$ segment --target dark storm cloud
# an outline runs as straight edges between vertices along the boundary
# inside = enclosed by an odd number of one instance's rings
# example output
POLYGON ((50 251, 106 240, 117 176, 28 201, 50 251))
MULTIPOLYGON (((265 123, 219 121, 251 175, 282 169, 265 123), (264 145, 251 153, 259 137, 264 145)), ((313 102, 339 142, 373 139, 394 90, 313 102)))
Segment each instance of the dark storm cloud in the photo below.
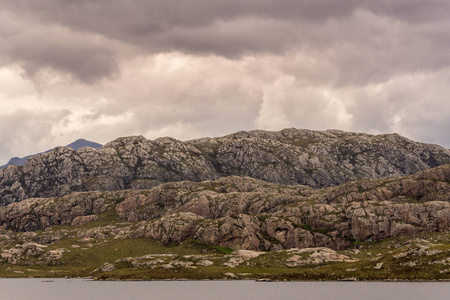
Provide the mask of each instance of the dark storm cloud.
POLYGON ((52 22, 57 22, 88 30, 106 32, 117 36, 134 34, 138 35, 165 31, 177 26, 184 27, 196 27, 203 26, 218 20, 229 20, 249 16, 260 16, 265 18, 288 19, 294 20, 303 19, 320 21, 324 19, 348 16, 357 7, 358 1, 309 0, 305 1, 291 0, 281 0, 277 1, 267 0, 234 1, 224 0, 191 0, 187 1, 169 0, 132 0, 128 1, 116 0, 75 0, 71 1, 51 0, 6 0, 9 8, 19 10, 29 16, 52 22))
POLYGON ((38 72, 43 68, 52 68, 62 73, 69 73, 84 82, 92 82, 99 78, 106 76, 112 76, 117 70, 117 63, 115 53, 94 42, 90 44, 84 39, 77 39, 72 36, 66 38, 64 34, 52 36, 45 38, 41 35, 42 32, 35 35, 22 36, 18 40, 11 39, 6 47, 6 51, 12 59, 22 66, 27 73, 32 76, 38 72))
POLYGON ((116 54, 121 47, 112 41, 106 39, 99 35, 76 32, 69 28, 58 26, 46 26, 23 19, 10 13, 1 13, 0 18, 0 38, 4 41, 0 46, 0 64, 16 63, 20 65, 31 77, 43 69, 49 68, 64 74, 70 74, 83 82, 91 82, 103 77, 108 77, 117 72, 118 67, 116 54))
POLYGON ((448 20, 450 17, 450 3, 445 0, 429 0, 425 1, 421 0, 375 0, 373 1, 365 1, 365 6, 375 12, 381 14, 404 20, 411 23, 424 22, 438 22, 444 20, 448 20))
POLYGON ((201 0, 179 1, 168 0, 162 1, 135 0, 127 1, 117 0, 75 1, 47 0, 38 1, 28 0, 7 0, 5 6, 19 18, 24 18, 40 23, 63 26, 76 31, 96 34, 139 47, 144 51, 156 52, 181 51, 197 54, 214 54, 235 57, 246 53, 271 52, 281 51, 293 44, 298 44, 298 36, 294 34, 299 21, 321 21, 331 18, 348 17, 355 8, 356 1, 304 1, 290 0, 270 1, 266 0, 258 1, 201 0), (244 24, 239 20, 256 19, 256 23, 244 24), (279 26, 279 22, 290 22, 291 26, 279 26))
MULTIPOLYGON (((413 23, 429 21, 436 22, 449 19, 450 2, 443 0, 417 1, 391 0, 371 1, 347 0, 277 0, 240 1, 218 0, 191 0, 187 1, 169 0, 94 0, 42 0, 38 1, 30 0, 6 0, 5 4, 10 10, 27 17, 42 22, 61 24, 70 28, 102 34, 109 37, 140 44, 152 44, 151 38, 158 35, 164 35, 177 28, 182 28, 188 30, 208 27, 215 22, 231 22, 244 18, 260 18, 266 20, 286 21, 295 23, 308 22, 324 22, 331 19, 339 20, 348 18, 357 10, 367 10, 379 15, 383 15, 413 23)), ((243 46, 234 45, 238 48, 243 46)))
POLYGON ((392 0, 370 1, 344 0, 278 0, 240 1, 218 0, 192 0, 186 1, 164 0, 98 0, 94 1, 80 0, 7 0, 2 5, 16 18, 29 20, 31 28, 34 23, 49 27, 58 26, 68 29, 65 33, 43 31, 41 37, 26 37, 28 29, 24 28, 22 42, 7 38, 11 60, 19 60, 30 71, 49 66, 58 70, 70 72, 76 77, 86 81, 90 81, 114 74, 117 70, 121 50, 117 43, 134 47, 138 53, 160 53, 176 51, 197 55, 218 55, 236 59, 244 55, 254 55, 260 53, 282 53, 314 48, 318 55, 330 60, 339 70, 331 84, 358 84, 376 80, 384 80, 396 72, 415 72, 438 68, 450 64, 450 54, 441 46, 450 42, 449 18, 450 14, 450 2, 445 0, 417 1, 392 0), (92 43, 92 34, 104 38, 103 43, 92 43), (74 42, 69 41, 75 35, 74 42))

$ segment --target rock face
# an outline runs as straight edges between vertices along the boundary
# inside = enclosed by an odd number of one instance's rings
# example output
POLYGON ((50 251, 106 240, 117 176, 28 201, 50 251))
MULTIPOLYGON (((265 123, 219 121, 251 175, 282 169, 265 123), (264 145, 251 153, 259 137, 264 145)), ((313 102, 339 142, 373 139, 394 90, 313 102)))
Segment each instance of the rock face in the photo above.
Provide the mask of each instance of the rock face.
MULTIPOLYGON (((333 249, 344 249, 356 241, 372 241, 397 236, 436 231, 443 232, 450 229, 450 164, 420 172, 407 177, 378 180, 362 180, 324 189, 315 189, 304 186, 291 186, 274 184, 246 177, 224 177, 214 181, 194 182, 185 181, 162 184, 150 190, 124 190, 118 191, 73 193, 60 198, 35 198, 13 203, 0 208, 0 226, 5 231, 31 231, 44 229, 50 226, 68 224, 82 224, 96 220, 105 214, 114 214, 118 222, 129 222, 134 225, 120 235, 138 238, 146 237, 159 240, 165 244, 178 243, 190 237, 213 245, 238 249, 261 251, 313 247, 325 247, 333 249)), ((101 239, 114 231, 115 226, 90 229, 84 237, 101 239)))
POLYGON ((58 148, 51 152, 35 156, 29 159, 23 167, 10 166, 0 171, 0 206, 32 197, 56 197, 79 191, 108 191, 126 189, 148 189, 165 182, 213 180, 230 175, 247 176, 269 182, 291 185, 299 184, 317 188, 334 186, 358 179, 376 179, 408 175, 428 168, 450 163, 450 150, 438 146, 414 142, 396 134, 384 135, 374 135, 350 133, 335 130, 319 131, 287 129, 277 132, 258 131, 242 132, 218 138, 206 138, 184 142, 169 138, 161 138, 151 141, 140 136, 121 138, 109 143, 100 149, 82 148, 77 151, 66 147, 58 148))

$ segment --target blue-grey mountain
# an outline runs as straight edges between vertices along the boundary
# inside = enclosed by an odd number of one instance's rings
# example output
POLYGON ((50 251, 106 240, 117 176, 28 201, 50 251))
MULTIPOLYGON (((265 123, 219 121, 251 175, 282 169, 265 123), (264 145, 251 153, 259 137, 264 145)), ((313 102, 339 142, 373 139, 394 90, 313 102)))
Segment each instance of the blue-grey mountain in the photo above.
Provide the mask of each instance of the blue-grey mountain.
MULTIPOLYGON (((74 150, 77 150, 83 147, 90 147, 98 149, 102 147, 102 145, 98 143, 93 142, 83 139, 79 139, 74 142, 67 145, 65 146, 71 148, 74 150)), ((5 168, 9 165, 23 166, 28 159, 36 155, 44 153, 47 153, 55 149, 55 148, 47 150, 41 153, 30 155, 27 156, 22 158, 16 157, 11 158, 8 162, 8 163, 2 166, 0 166, 0 170, 5 168)))

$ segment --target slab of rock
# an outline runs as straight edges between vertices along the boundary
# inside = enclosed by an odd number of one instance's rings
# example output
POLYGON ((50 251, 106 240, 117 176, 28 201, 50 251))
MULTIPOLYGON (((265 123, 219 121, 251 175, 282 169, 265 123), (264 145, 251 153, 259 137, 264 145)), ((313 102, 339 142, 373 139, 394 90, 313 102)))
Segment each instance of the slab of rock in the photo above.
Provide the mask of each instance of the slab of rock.
POLYGON ((318 247, 316 248, 293 249, 278 251, 279 252, 284 252, 288 254, 290 258, 287 258, 286 265, 290 267, 294 267, 301 266, 309 264, 317 264, 331 262, 353 262, 358 260, 352 259, 345 255, 339 254, 335 251, 331 249, 323 247, 318 247), (303 254, 308 254, 306 256, 303 254))
POLYGON ((93 221, 95 221, 99 218, 95 215, 90 215, 86 216, 81 216, 74 218, 71 224, 71 226, 82 226, 93 221))
POLYGON ((111 263, 105 263, 100 269, 101 272, 110 272, 114 270, 115 270, 115 266, 111 263))
POLYGON ((239 250, 235 252, 244 260, 244 261, 249 260, 253 258, 255 258, 266 253, 262 252, 247 250, 239 250))

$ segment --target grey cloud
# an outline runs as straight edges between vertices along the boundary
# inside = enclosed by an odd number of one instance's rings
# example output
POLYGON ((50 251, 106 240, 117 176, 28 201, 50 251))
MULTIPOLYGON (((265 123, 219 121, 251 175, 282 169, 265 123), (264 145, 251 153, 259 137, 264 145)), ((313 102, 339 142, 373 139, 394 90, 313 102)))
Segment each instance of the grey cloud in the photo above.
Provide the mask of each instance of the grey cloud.
POLYGON ((69 112, 63 110, 59 111, 45 112, 33 111, 25 109, 19 109, 11 113, 6 113, 0 114, 0 135, 2 139, 0 146, 0 161, 6 163, 11 157, 16 156, 23 157, 41 151, 48 150, 48 145, 53 143, 54 137, 51 132, 54 127, 58 124, 60 120, 69 115, 69 112))
POLYGON ((69 80, 61 82, 56 85, 42 85, 43 97, 38 97, 35 102, 48 104, 52 101, 60 107, 71 107, 72 113, 54 126, 54 132, 67 138, 67 144, 73 139, 81 137, 104 143, 121 136, 137 134, 142 134, 154 139, 160 135, 167 135, 182 139, 187 139, 210 135, 224 135, 234 131, 253 129, 253 119, 257 116, 261 93, 260 80, 254 77, 260 70, 248 70, 245 62, 237 63, 220 57, 200 58, 193 56, 187 57, 180 54, 168 54, 134 61, 123 67, 122 75, 97 85, 87 85, 69 80))
POLYGON ((11 23, 14 16, 8 15, 0 16, 0 23, 2 27, 0 31, 0 37, 4 41, 0 47, 1 55, 0 64, 5 65, 11 63, 19 64, 31 77, 43 69, 49 68, 64 74, 70 74, 82 82, 90 83, 105 77, 110 77, 118 72, 118 53, 123 47, 98 35, 75 32, 71 29, 58 26, 48 27, 26 21, 20 24, 17 20, 11 23))
POLYGON ((450 141, 448 131, 445 129, 450 128, 450 120, 449 116, 450 112, 447 108, 444 112, 440 111, 435 115, 430 115, 425 112, 420 113, 414 116, 414 118, 407 118, 404 122, 405 131, 408 136, 419 141, 436 144, 446 147, 450 149, 450 141), (440 128, 442 130, 436 130, 440 128))
POLYGON ((321 20, 329 18, 344 17, 349 15, 358 5, 359 1, 355 0, 336 1, 330 0, 308 0, 304 1, 290 0, 280 0, 275 2, 270 0, 247 1, 243 2, 223 0, 212 0, 208 1, 200 0, 179 1, 175 0, 133 0, 129 1, 115 0, 100 0, 94 1, 78 0, 74 1, 46 0, 37 1, 29 0, 6 0, 6 5, 13 10, 19 10, 23 13, 27 13, 33 17, 52 22, 56 22, 87 30, 107 32, 114 36, 159 32, 178 26, 187 27, 196 27, 203 26, 218 20, 227 20, 250 16, 259 16, 280 19, 297 19, 321 20))
POLYGON ((379 0, 375 1, 343 0, 339 1, 329 0, 281 0, 277 1, 267 0, 234 1, 224 0, 191 0, 187 1, 169 0, 98 0, 94 1, 88 0, 3 0, 10 9, 17 9, 43 19, 96 31, 99 27, 103 31, 117 29, 121 32, 136 33, 160 31, 176 26, 191 27, 203 26, 216 20, 227 20, 250 16, 261 16, 267 18, 316 21, 345 18, 351 15, 355 9, 367 9, 379 14, 400 18, 411 22, 445 20, 448 16, 449 3, 444 0, 430 0, 426 1, 416 0, 379 0))
POLYGON ((445 47, 450 39, 449 2, 444 0, 421 1, 385 0, 380 1, 332 0, 312 1, 285 0, 237 1, 220 0, 210 1, 199 0, 179 1, 118 0, 76 1, 46 0, 39 1, 25 0, 8 0, 3 4, 7 10, 18 18, 30 20, 50 29, 57 25, 68 29, 66 37, 43 31, 39 37, 31 36, 24 32, 22 42, 9 38, 5 41, 10 45, 11 60, 22 60, 24 66, 31 73, 41 67, 49 66, 63 72, 69 72, 78 78, 88 82, 117 73, 120 50, 116 43, 135 47, 135 54, 161 53, 175 51, 198 55, 217 55, 238 59, 243 56, 265 53, 285 54, 290 51, 315 51, 315 59, 329 60, 337 68, 329 84, 350 85, 385 80, 399 73, 437 70, 450 64, 450 55, 445 47), (102 37, 102 42, 96 42, 92 35, 102 37))
POLYGON ((264 93, 263 102, 260 107, 259 114, 255 121, 255 127, 272 130, 279 130, 288 127, 292 127, 326 130, 324 129, 335 128, 348 129, 350 125, 349 117, 346 111, 345 103, 334 94, 329 92, 323 86, 303 86, 301 82, 289 76, 284 76, 271 84, 267 84, 264 89, 264 93))
POLYGON ((297 23, 306 22, 322 23, 331 19, 339 20, 349 18, 356 10, 368 10, 380 15, 385 15, 395 19, 399 19, 416 23, 425 19, 435 22, 448 20, 450 5, 446 0, 415 1, 393 0, 369 1, 347 0, 336 1, 332 0, 283 0, 275 1, 269 0, 247 1, 212 0, 208 1, 200 0, 179 1, 175 0, 98 0, 94 1, 80 0, 73 1, 51 0, 6 0, 4 5, 12 11, 36 20, 64 25, 78 30, 98 33, 118 39, 137 42, 153 37, 155 33, 164 34, 176 28, 198 28, 207 27, 217 21, 231 22, 238 19, 252 17, 297 23))
POLYGON ((22 66, 31 76, 37 73, 43 68, 51 68, 62 73, 69 73, 81 81, 86 82, 90 82, 98 80, 99 78, 112 76, 117 72, 118 67, 114 51, 107 50, 102 45, 90 44, 84 38, 82 42, 70 36, 47 36, 44 31, 32 36, 22 36, 17 39, 10 39, 6 48, 6 52, 11 59, 22 66))
POLYGON ((49 26, 62 25, 76 31, 99 34, 110 39, 119 40, 151 52, 184 51, 191 53, 210 53, 228 56, 237 56, 251 52, 280 51, 299 38, 292 37, 286 29, 271 25, 278 22, 321 21, 331 18, 350 16, 355 7, 356 1, 303 1, 289 0, 273 1, 269 0, 240 2, 224 0, 155 1, 141 0, 123 1, 119 0, 75 1, 47 0, 38 1, 16 0, 7 0, 4 5, 18 17, 26 18, 38 23, 45 23, 49 26), (268 24, 258 22, 244 28, 238 28, 243 25, 241 19, 257 19, 268 20, 268 24), (224 31, 218 28, 217 23, 228 24, 224 31))
POLYGON ((14 60, 18 62, 30 76, 37 74, 43 68, 48 67, 63 73, 70 73, 81 81, 89 83, 105 77, 113 76, 119 69, 113 53, 107 53, 98 49, 81 46, 81 47, 65 45, 39 45, 33 48, 20 47, 20 45, 16 45, 11 50, 14 60))
POLYGON ((435 73, 407 75, 393 79, 382 86, 369 86, 360 89, 350 98, 354 99, 348 103, 347 110, 352 116, 352 130, 378 133, 397 132, 410 138, 419 141, 439 144, 446 147, 450 147, 450 139, 447 130, 450 126, 450 105, 446 96, 450 93, 448 83, 450 79, 450 69, 435 73))
POLYGON ((375 12, 376 13, 390 16, 412 23, 424 22, 426 23, 430 22, 433 23, 444 20, 448 20, 450 17, 450 3, 445 0, 429 0, 425 1, 419 0, 378 0, 376 1, 366 1, 366 7, 375 12))

